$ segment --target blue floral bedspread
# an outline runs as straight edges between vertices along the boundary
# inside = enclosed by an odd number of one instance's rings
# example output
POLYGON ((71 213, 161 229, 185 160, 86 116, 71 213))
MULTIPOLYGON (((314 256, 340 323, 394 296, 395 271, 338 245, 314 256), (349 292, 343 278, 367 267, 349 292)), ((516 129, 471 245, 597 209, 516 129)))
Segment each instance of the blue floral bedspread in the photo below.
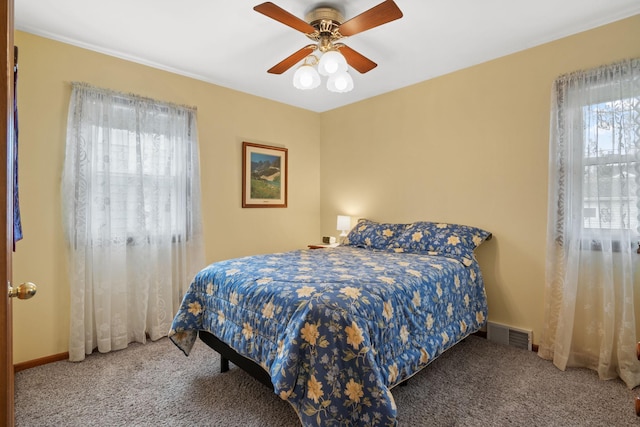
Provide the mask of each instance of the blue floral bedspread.
POLYGON ((197 274, 174 320, 169 337, 188 356, 200 329, 212 333, 241 354, 258 363, 270 374, 276 393, 293 406, 304 426, 341 426, 346 425, 397 426, 395 403, 390 389, 426 366, 444 351, 485 324, 487 315, 485 291, 479 267, 474 260, 468 267, 456 258, 389 252, 345 246, 332 249, 306 250, 241 258, 214 263, 197 274))

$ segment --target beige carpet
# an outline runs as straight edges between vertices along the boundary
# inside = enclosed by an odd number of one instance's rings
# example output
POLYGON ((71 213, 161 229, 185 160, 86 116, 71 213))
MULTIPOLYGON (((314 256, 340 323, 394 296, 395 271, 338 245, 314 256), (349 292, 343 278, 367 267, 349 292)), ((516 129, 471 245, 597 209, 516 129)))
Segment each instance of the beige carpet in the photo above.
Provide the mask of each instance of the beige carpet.
MULTIPOLYGON (((230 427, 299 426, 299 421, 292 408, 260 383, 232 365, 231 372, 219 374, 219 356, 202 342, 198 342, 190 356, 186 357, 167 338, 144 345, 134 344, 119 352, 91 355, 82 363, 58 362, 16 373, 16 425, 21 426, 220 426, 230 427)), ((639 390, 631 391, 620 381, 600 381, 594 372, 578 369, 562 372, 533 353, 492 343, 473 335, 447 352, 410 380, 408 386, 392 389, 398 408, 398 426, 640 426, 640 419, 635 415, 633 400, 639 390)))

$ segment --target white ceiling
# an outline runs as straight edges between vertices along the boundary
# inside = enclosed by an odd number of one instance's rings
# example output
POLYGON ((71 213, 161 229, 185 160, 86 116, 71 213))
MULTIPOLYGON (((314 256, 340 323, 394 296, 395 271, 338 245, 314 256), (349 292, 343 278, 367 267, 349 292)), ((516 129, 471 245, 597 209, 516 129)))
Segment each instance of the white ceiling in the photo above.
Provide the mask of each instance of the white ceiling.
MULTIPOLYGON (((252 10, 261 0, 15 0, 15 23, 16 29, 180 74, 233 89, 317 112, 326 111, 605 24, 640 13, 640 0, 395 0, 405 16, 399 19, 340 41, 377 63, 378 67, 365 74, 350 70, 354 80, 355 89, 347 94, 330 93, 323 85, 311 91, 300 91, 291 86, 295 66, 281 75, 268 74, 266 70, 309 43, 305 35, 252 10)), ((274 0, 275 4, 301 18, 318 4, 337 6, 348 20, 382 2, 382 0, 350 0, 325 2, 316 0, 274 0)))

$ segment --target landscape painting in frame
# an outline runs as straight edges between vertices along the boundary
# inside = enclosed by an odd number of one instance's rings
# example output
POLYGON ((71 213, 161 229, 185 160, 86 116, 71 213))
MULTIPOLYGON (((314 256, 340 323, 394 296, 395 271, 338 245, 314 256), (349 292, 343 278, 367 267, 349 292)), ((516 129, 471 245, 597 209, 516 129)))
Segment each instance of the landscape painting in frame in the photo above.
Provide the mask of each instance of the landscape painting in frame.
POLYGON ((288 151, 286 148, 243 142, 243 177, 242 204, 243 208, 268 207, 287 207, 287 179, 288 175, 287 164, 288 151))

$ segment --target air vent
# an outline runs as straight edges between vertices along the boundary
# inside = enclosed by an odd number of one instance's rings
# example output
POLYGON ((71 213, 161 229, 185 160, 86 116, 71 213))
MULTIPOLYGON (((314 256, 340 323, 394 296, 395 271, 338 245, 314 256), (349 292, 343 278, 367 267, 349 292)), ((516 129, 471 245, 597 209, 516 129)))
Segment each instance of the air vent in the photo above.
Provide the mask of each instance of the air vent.
POLYGON ((488 322, 487 327, 487 339, 494 342, 519 348, 528 350, 532 350, 532 331, 523 330, 500 324, 491 322, 488 322))

